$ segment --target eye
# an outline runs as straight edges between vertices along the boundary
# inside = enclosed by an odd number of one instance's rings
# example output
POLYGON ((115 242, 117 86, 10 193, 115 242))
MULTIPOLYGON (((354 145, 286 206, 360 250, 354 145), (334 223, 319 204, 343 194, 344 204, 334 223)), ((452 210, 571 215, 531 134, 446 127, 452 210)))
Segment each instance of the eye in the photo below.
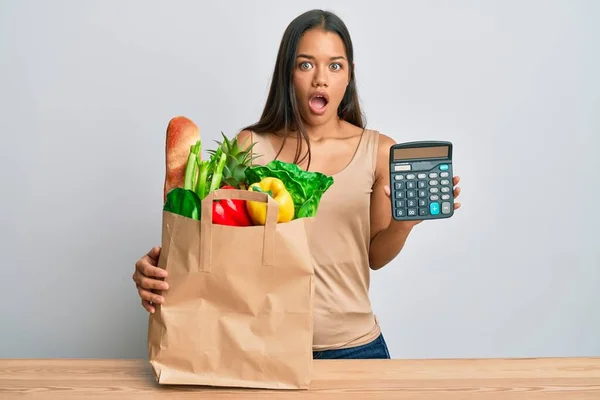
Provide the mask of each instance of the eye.
POLYGON ((305 62, 301 62, 299 66, 300 66, 300 69, 306 70, 310 68, 311 66, 312 65, 308 62, 304 61, 305 62))
POLYGON ((341 69, 342 67, 343 66, 339 63, 333 63, 331 66, 332 69, 336 71, 341 69))

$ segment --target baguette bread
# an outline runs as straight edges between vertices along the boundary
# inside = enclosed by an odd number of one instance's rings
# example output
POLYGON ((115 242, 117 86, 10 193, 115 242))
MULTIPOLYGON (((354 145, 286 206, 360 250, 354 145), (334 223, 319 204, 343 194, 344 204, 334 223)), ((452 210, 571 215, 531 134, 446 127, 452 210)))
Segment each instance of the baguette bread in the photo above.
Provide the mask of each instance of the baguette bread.
POLYGON ((166 132, 165 158, 166 164, 164 185, 163 204, 166 200, 167 193, 174 188, 184 186, 185 171, 190 150, 190 147, 200 140, 200 134, 198 126, 189 118, 182 116, 178 116, 170 119, 166 132))

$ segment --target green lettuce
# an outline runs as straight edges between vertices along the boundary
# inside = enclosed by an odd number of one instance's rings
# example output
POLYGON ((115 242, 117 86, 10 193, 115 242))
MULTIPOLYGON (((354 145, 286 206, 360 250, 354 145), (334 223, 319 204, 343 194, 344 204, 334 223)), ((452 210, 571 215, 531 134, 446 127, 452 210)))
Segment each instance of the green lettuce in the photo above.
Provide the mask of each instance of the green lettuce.
POLYGON ((245 174, 249 185, 258 182, 267 177, 274 177, 280 179, 290 194, 293 200, 295 208, 295 214, 294 218, 310 217, 315 216, 321 199, 324 194, 334 182, 333 177, 317 172, 311 172, 303 170, 295 164, 283 162, 278 160, 274 160, 265 165, 256 165, 250 166, 246 169, 245 174))

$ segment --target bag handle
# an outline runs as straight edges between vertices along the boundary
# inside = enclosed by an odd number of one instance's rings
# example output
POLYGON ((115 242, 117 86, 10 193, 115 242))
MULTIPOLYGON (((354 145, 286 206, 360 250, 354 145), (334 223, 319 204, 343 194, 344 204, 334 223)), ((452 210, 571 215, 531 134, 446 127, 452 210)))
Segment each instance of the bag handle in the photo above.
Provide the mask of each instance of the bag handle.
MULTIPOLYGON (((266 222, 263 228, 263 265, 273 265, 274 259, 274 249, 275 233, 278 217, 279 205, 272 197, 265 193, 236 189, 218 189, 209 193, 202 201, 201 219, 200 260, 199 272, 210 272, 211 268, 212 244, 212 209, 214 200, 229 199, 247 200, 267 203, 267 207, 266 222)), ((259 225, 254 227, 233 227, 236 229, 246 229, 260 227, 259 225)))

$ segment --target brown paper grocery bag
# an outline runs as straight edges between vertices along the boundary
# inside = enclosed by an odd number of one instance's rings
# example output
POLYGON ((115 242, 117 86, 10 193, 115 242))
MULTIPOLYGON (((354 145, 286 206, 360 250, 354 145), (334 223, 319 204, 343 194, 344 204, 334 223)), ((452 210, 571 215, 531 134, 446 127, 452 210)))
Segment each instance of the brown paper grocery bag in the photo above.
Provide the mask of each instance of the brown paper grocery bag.
POLYGON ((201 222, 169 212, 163 212, 162 245, 158 266, 167 270, 169 289, 162 294, 166 300, 150 315, 148 334, 149 359, 159 384, 191 384, 236 387, 284 389, 306 389, 311 382, 312 366, 312 306, 314 291, 314 272, 308 245, 313 218, 304 218, 277 224, 278 204, 268 194, 241 190, 220 189, 210 193, 202 202, 201 222), (212 224, 212 201, 226 198, 267 202, 267 221, 265 226, 238 227, 212 224))

